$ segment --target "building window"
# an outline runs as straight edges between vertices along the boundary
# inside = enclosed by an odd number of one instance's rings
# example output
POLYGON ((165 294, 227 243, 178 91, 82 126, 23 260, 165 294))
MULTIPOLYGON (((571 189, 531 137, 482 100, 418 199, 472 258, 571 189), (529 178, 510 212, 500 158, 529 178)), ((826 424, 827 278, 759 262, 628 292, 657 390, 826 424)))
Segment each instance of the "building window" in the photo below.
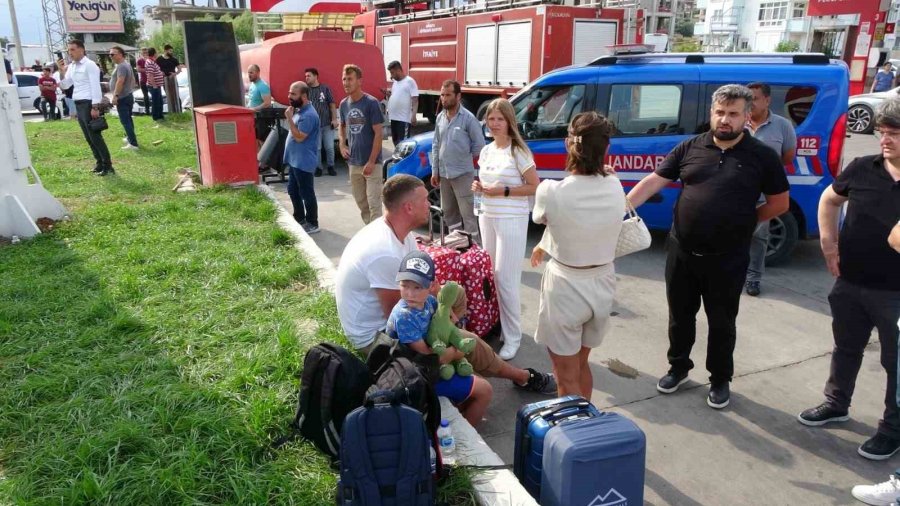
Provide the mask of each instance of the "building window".
POLYGON ((716 22, 721 23, 723 19, 723 13, 722 9, 715 9, 712 13, 711 20, 712 22, 716 22))
POLYGON ((807 8, 807 1, 795 1, 793 5, 792 19, 800 19, 805 17, 807 8))
POLYGON ((760 4, 759 19, 759 26, 769 26, 780 25, 787 17, 788 1, 776 1, 764 2, 760 4))

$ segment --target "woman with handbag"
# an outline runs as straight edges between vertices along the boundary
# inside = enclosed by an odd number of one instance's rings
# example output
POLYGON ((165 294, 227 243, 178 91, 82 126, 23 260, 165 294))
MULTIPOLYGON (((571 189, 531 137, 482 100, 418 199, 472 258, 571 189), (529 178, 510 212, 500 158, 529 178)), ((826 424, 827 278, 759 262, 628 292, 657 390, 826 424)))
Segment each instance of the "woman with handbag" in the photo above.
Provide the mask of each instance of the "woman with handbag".
POLYGON ((517 354, 521 339, 521 318, 520 289, 523 257, 525 253, 528 227, 528 217, 531 210, 530 196, 534 195, 539 182, 532 154, 519 133, 513 107, 506 99, 496 99, 488 105, 485 113, 486 123, 493 136, 494 141, 483 148, 479 157, 479 180, 473 181, 472 190, 483 194, 482 213, 478 218, 484 248, 491 257, 500 308, 501 338, 505 343, 497 355, 504 360, 510 360, 517 354))
POLYGON ((595 112, 585 112, 575 116, 570 124, 565 142, 567 150, 566 169, 570 174, 561 181, 545 180, 538 186, 533 216, 535 222, 546 226, 541 242, 532 250, 531 263, 534 268, 542 262, 545 253, 551 257, 542 279, 536 341, 547 346, 557 379, 559 396, 575 394, 590 400, 593 387, 593 380, 588 360, 591 349, 600 345, 608 329, 616 284, 614 261, 621 228, 625 197, 621 182, 604 163, 613 127, 607 119, 595 112))

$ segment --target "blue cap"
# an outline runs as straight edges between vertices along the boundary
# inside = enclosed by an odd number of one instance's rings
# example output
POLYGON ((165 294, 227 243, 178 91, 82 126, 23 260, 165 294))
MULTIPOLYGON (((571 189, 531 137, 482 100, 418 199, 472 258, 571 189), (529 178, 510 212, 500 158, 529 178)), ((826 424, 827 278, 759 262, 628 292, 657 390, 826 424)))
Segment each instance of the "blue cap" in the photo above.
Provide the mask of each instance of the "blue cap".
POLYGON ((435 278, 435 264, 431 257, 426 253, 419 251, 415 251, 406 255, 401 262, 400 269, 396 279, 399 282, 405 280, 413 281, 426 288, 430 287, 435 278))

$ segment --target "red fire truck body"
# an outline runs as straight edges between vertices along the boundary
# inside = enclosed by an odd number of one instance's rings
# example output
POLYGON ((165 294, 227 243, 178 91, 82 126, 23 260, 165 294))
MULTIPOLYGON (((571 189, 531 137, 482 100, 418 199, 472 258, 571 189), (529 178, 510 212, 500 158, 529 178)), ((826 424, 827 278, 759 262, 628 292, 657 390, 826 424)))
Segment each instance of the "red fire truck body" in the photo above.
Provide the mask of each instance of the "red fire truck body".
POLYGON ((424 11, 392 16, 393 10, 382 9, 364 13, 356 17, 353 32, 354 40, 376 45, 382 51, 385 63, 397 60, 418 83, 420 111, 430 119, 434 116, 442 82, 450 78, 461 83, 464 105, 475 113, 487 99, 511 95, 536 78, 553 69, 575 64, 585 64, 598 57, 611 53, 610 46, 623 43, 624 10, 593 7, 572 7, 526 0, 520 3, 515 1, 502 3, 512 8, 491 8, 490 4, 424 11), (517 3, 529 5, 516 7, 517 3))

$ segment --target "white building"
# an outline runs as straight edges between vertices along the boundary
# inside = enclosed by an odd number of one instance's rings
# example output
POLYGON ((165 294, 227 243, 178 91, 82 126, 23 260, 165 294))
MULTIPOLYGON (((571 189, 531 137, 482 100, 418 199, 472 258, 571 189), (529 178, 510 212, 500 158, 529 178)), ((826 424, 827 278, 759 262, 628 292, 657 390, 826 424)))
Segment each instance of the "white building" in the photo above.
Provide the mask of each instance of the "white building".
POLYGON ((772 52, 781 41, 795 41, 801 50, 807 47, 810 30, 810 20, 806 16, 807 0, 697 0, 697 8, 700 14, 699 21, 695 23, 694 36, 702 39, 704 51, 714 52, 729 51, 741 51, 772 52))

